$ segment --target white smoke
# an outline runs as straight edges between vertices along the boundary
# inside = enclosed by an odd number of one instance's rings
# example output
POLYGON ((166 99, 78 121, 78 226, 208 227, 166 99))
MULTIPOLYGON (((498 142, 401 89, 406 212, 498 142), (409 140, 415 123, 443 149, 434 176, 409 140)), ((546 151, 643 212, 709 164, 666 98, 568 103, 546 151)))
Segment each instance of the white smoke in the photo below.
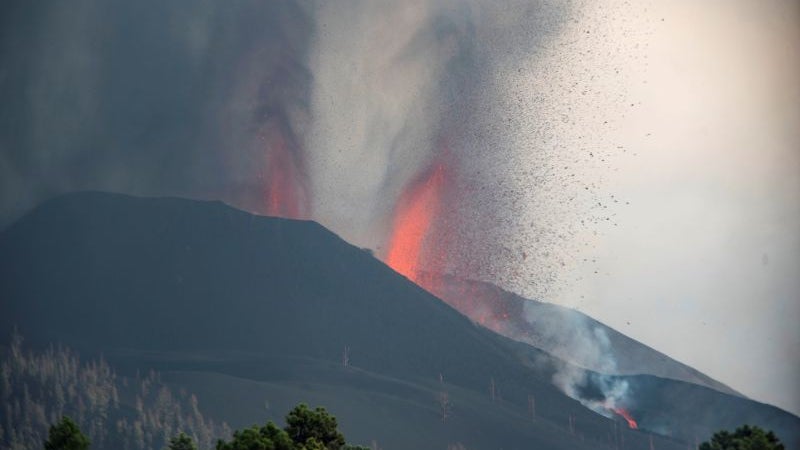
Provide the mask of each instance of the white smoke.
POLYGON ((611 375, 618 373, 616 361, 609 337, 604 329, 593 324, 584 316, 562 308, 532 307, 530 302, 526 302, 524 308, 524 316, 531 329, 536 330, 536 335, 530 343, 545 348, 560 359, 552 379, 553 383, 567 395, 602 415, 610 416, 610 410, 628 405, 631 401, 628 382, 611 375))

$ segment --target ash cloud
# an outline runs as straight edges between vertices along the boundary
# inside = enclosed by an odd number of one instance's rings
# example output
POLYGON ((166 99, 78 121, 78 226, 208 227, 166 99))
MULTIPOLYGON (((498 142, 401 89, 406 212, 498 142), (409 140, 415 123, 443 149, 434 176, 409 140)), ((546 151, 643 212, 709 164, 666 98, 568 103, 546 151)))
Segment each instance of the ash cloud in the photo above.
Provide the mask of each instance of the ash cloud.
POLYGON ((66 4, 54 3, 4 2, 0 16, 0 155, 0 222, 3 226, 46 197, 73 190, 94 189, 145 195, 178 195, 188 197, 222 199, 249 210, 263 211, 263 189, 266 163, 263 135, 266 127, 284 136, 295 156, 300 159, 299 138, 307 111, 310 76, 305 64, 313 24, 307 6, 299 2, 225 3, 208 1, 140 2, 80 0, 66 4))
POLYGON ((513 61, 531 57, 560 31, 569 6, 561 2, 517 1, 500 4, 470 0, 391 2, 352 1, 321 5, 315 9, 316 35, 310 60, 313 82, 311 131, 306 139, 313 190, 315 217, 350 240, 384 255, 394 207, 408 183, 433 164, 446 163, 450 175, 442 195, 444 208, 438 216, 429 242, 448 242, 446 252, 446 261, 422 261, 423 268, 441 270, 470 278, 491 279, 501 255, 510 232, 504 196, 511 185, 501 185, 508 165, 514 165, 515 128, 500 118, 510 115, 524 115, 524 111, 494 102, 507 71, 517 71, 513 61))
POLYGON ((220 200, 259 214, 280 212, 317 220, 359 246, 370 247, 383 256, 394 209, 404 187, 435 161, 445 161, 452 176, 444 191, 443 208, 430 241, 448 242, 446 261, 435 261, 435 267, 467 277, 490 280, 507 268, 498 262, 509 256, 507 241, 514 228, 501 209, 510 206, 504 168, 514 163, 512 129, 497 117, 508 112, 507 106, 492 103, 512 62, 533 54, 559 31, 567 7, 560 2, 515 0, 501 5, 474 0, 379 2, 355 0, 332 2, 301 1, 221 4, 213 1, 143 2, 79 0, 68 5, 38 5, 17 0, 2 5, 0 57, 0 226, 6 225, 43 199, 68 191, 101 190, 141 195, 169 195, 220 200), (269 203, 276 186, 291 191, 294 205, 269 203), (288 176, 275 183, 276 171, 288 176))
POLYGON ((470 30, 475 18, 467 2, 414 0, 406 2, 355 1, 321 3, 315 12, 317 33, 310 63, 314 79, 311 108, 313 116, 311 131, 306 142, 310 153, 310 168, 314 185, 314 209, 319 220, 342 232, 348 240, 375 248, 380 247, 387 234, 391 212, 402 188, 440 153, 445 117, 448 113, 443 87, 453 79, 453 73, 465 68, 459 67, 459 59, 466 57, 474 37, 470 30))

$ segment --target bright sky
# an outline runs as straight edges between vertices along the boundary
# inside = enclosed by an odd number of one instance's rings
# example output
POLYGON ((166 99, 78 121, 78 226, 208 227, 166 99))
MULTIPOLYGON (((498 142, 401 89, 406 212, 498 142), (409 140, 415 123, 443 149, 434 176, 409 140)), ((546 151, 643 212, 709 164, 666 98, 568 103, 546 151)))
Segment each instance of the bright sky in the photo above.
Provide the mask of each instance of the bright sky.
MULTIPOLYGON (((634 104, 628 111, 609 91, 600 101, 582 108, 586 119, 603 109, 616 123, 595 140, 616 143, 629 150, 611 165, 617 170, 597 175, 602 191, 631 203, 614 209, 616 226, 605 226, 599 236, 577 235, 575 242, 591 241, 587 254, 598 262, 573 266, 576 283, 568 283, 555 301, 581 310, 756 399, 800 414, 800 221, 800 4, 790 1, 655 1, 630 13, 622 27, 607 27, 608 38, 596 41, 599 53, 610 48, 614 55, 599 63, 625 65, 625 86, 609 84, 634 104)), ((574 29, 577 34, 587 24, 597 25, 602 8, 594 6, 574 29)), ((583 78, 593 59, 570 60, 570 70, 583 78)), ((580 131, 573 129, 564 134, 574 140, 580 131)))

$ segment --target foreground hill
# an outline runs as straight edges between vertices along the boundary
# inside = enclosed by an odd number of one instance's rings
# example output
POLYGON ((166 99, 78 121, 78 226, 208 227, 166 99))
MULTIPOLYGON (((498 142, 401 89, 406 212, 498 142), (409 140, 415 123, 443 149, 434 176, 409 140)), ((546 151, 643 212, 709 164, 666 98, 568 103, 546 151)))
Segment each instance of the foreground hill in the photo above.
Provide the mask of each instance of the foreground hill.
POLYGON ((776 430, 782 438, 796 444, 799 419, 778 409, 696 385, 649 376, 620 378, 631 387, 627 405, 642 427, 661 434, 626 429, 624 420, 608 411, 592 412, 553 385, 554 375, 565 371, 582 373, 581 396, 603 401, 599 386, 609 378, 584 372, 530 345, 512 341, 473 323, 454 309, 316 223, 254 216, 218 203, 170 199, 142 199, 102 193, 81 193, 50 200, 0 234, 0 280, 4 298, 0 306, 0 331, 5 338, 15 325, 35 345, 61 341, 86 353, 101 353, 122 373, 157 368, 173 386, 196 393, 205 414, 235 428, 279 417, 299 400, 329 406, 340 419, 345 434, 354 442, 376 442, 383 449, 427 448, 440 449, 459 443, 470 449, 572 449, 625 448, 646 448, 651 438, 658 449, 686 449, 686 439, 705 438, 711 431, 748 422, 776 430))

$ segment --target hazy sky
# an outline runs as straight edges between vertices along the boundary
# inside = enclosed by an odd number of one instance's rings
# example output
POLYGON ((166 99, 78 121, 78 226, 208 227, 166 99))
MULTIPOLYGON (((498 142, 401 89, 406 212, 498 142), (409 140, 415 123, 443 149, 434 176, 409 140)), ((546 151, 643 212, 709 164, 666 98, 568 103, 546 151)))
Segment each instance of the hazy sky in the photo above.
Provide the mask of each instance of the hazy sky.
MULTIPOLYGON (((578 283, 568 283, 556 301, 579 308, 622 331, 726 383, 749 396, 800 414, 800 189, 800 5, 794 1, 690 1, 648 2, 648 10, 632 16, 629 30, 641 31, 635 39, 620 33, 597 45, 627 50, 615 62, 629 61, 630 78, 624 89, 633 105, 614 129, 603 135, 629 150, 614 162, 612 171, 602 171, 601 191, 631 204, 614 208, 616 226, 608 225, 599 236, 585 235, 576 239, 593 243, 584 253, 597 261, 573 266, 578 283)), ((607 115, 620 117, 622 110, 609 101, 607 115)))
POLYGON ((447 270, 496 283, 530 297, 575 307, 755 398, 800 413, 800 133, 800 7, 794 0, 521 0, 297 1, 261 2, 77 0, 68 4, 6 0, 0 9, 0 226, 6 225, 40 201, 58 193, 86 189, 222 200, 248 211, 265 213, 271 146, 286 144, 285 156, 304 177, 314 218, 355 244, 382 253, 400 191, 432 161, 446 161, 451 178, 435 237, 456 242, 446 250, 447 270))

